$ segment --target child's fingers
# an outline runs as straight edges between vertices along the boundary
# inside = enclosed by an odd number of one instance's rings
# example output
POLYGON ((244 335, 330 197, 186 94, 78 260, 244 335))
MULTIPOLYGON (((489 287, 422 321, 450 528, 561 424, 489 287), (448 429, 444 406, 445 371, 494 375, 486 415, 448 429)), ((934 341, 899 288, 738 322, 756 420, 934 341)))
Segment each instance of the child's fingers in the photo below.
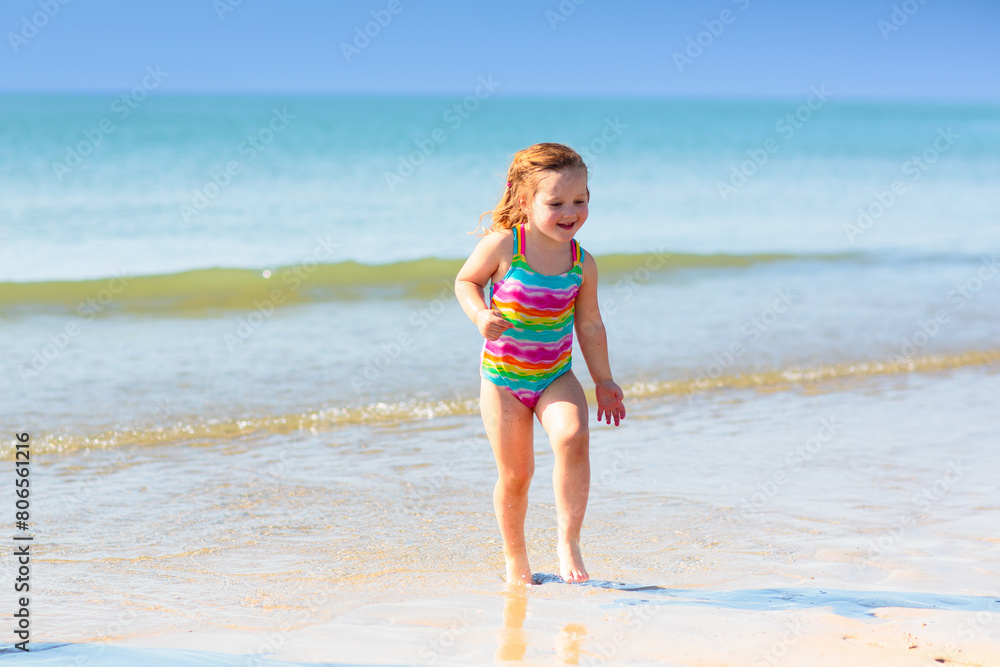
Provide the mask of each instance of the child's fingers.
POLYGON ((490 312, 490 317, 486 326, 486 337, 490 340, 496 340, 507 330, 515 326, 514 324, 504 318, 498 309, 492 309, 490 312))
POLYGON ((492 313, 497 319, 499 324, 505 329, 512 327, 514 324, 504 318, 502 313, 497 309, 493 309, 492 313))
POLYGON ((625 417, 625 410, 623 405, 619 404, 612 409, 601 407, 599 405, 597 418, 599 423, 603 420, 606 424, 610 424, 613 419, 617 427, 625 417))
POLYGON ((598 396, 598 410, 597 414, 598 422, 604 421, 609 425, 613 417, 616 427, 625 417, 626 413, 623 401, 623 392, 619 389, 613 392, 611 397, 598 396))

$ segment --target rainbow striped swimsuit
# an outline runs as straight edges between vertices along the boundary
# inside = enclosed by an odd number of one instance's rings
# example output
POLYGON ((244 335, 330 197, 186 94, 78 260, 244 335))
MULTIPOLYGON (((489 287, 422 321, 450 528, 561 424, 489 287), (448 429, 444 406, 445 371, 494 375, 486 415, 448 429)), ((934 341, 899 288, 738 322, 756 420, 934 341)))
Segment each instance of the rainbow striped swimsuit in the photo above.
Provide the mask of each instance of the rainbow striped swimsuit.
POLYGON ((491 285, 490 306, 500 311, 505 319, 515 324, 494 341, 486 340, 481 355, 482 377, 510 391, 525 405, 533 410, 541 394, 550 383, 571 368, 575 300, 583 280, 583 266, 584 252, 575 239, 571 241, 573 265, 568 273, 552 276, 536 273, 525 260, 525 235, 522 225, 512 228, 514 236, 514 250, 510 268, 500 282, 491 285))

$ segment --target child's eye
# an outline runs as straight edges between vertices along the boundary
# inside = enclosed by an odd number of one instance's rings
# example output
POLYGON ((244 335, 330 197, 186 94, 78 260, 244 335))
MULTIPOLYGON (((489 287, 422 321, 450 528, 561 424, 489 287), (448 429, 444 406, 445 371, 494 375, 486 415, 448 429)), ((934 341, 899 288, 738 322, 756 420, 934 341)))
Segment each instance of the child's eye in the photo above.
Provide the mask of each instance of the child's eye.
POLYGON ((549 205, 551 206, 549 207, 556 208, 557 208, 563 204, 559 203, 554 203, 549 205))

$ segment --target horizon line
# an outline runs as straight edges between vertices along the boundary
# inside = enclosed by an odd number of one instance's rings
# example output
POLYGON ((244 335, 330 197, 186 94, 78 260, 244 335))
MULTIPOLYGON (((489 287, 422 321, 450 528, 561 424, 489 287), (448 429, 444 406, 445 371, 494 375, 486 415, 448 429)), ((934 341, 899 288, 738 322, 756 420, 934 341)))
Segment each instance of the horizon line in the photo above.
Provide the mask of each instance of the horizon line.
MULTIPOLYGON (((589 100, 686 101, 738 101, 742 102, 793 101, 800 98, 792 94, 759 94, 705 93, 696 94, 676 93, 506 93, 493 95, 493 99, 528 100, 589 100)), ((381 98, 421 98, 434 99, 464 97, 467 91, 435 91, 425 92, 403 91, 335 91, 295 90, 291 91, 269 90, 229 90, 225 91, 196 89, 162 90, 157 91, 157 97, 199 97, 203 98, 248 97, 381 98)), ((869 103, 985 104, 1000 104, 1000 96, 882 96, 836 93, 837 99, 841 101, 869 103)), ((129 91, 122 89, 0 89, 0 96, 118 96, 129 91)))

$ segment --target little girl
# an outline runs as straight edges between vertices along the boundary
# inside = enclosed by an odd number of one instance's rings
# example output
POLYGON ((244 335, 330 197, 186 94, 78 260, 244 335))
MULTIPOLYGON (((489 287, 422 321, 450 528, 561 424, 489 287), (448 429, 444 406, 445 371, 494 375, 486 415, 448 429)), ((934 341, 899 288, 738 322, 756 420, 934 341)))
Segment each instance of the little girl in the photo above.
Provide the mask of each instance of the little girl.
POLYGON ((560 573, 565 582, 583 582, 589 578, 578 545, 590 487, 588 408, 583 389, 570 367, 574 326, 596 390, 597 417, 618 424, 625 416, 622 389, 613 381, 608 357, 606 332, 598 309, 596 262, 573 238, 588 218, 587 166, 576 152, 561 144, 541 143, 517 152, 508 171, 506 188, 491 216, 492 224, 458 274, 454 289, 463 309, 485 339, 481 360, 481 412, 500 476, 494 490, 494 505, 503 540, 508 582, 533 583, 523 534, 529 486, 534 470, 533 419, 535 415, 548 435, 555 455, 553 481, 557 508, 560 573), (488 307, 482 292, 488 281, 492 283, 488 307))

